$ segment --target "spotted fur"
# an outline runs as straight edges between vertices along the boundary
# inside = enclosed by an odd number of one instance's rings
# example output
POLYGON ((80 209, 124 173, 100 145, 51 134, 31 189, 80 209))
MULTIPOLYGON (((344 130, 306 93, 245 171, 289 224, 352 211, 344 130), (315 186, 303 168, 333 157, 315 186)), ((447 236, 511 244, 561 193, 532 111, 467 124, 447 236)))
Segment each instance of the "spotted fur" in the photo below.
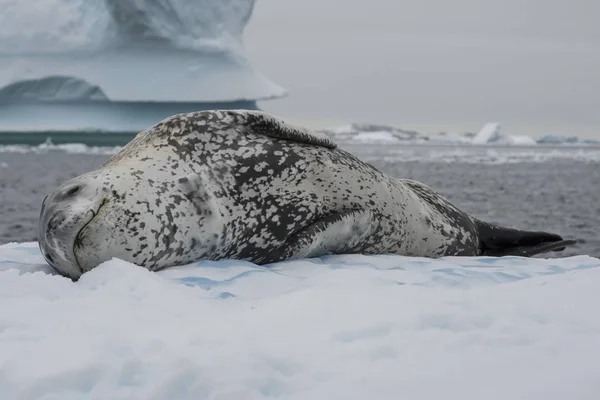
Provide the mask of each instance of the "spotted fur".
POLYGON ((66 275, 74 277, 115 256, 153 270, 205 259, 236 258, 263 264, 291 258, 314 256, 330 253, 394 253, 412 256, 476 255, 480 253, 478 231, 472 219, 421 183, 388 176, 336 146, 328 137, 290 124, 261 112, 228 110, 224 111, 205 111, 175 115, 142 132, 101 168, 71 180, 51 195, 40 219, 40 245, 50 264, 66 275), (64 194, 74 186, 80 188, 77 195, 69 197, 64 194), (56 225, 57 213, 67 219, 56 225))

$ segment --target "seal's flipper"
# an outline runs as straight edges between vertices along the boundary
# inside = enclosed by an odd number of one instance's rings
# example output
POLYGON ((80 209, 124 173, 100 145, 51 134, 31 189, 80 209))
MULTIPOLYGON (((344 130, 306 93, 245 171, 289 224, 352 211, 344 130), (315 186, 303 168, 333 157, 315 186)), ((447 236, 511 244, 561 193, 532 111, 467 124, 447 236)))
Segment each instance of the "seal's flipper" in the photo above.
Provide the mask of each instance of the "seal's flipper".
POLYGON ((230 113, 242 114, 246 120, 243 124, 242 128, 248 132, 265 135, 273 138, 289 140, 301 143, 311 144, 333 149, 337 147, 336 143, 326 135, 322 133, 310 130, 306 128, 294 125, 284 120, 260 111, 232 110, 230 113))
POLYGON ((327 254, 337 254, 349 252, 360 253, 370 246, 370 242, 374 239, 374 235, 378 230, 379 222, 371 212, 362 210, 354 210, 341 213, 331 214, 320 219, 290 236, 281 249, 270 256, 264 263, 269 263, 289 259, 320 257, 327 254))
POLYGON ((543 232, 524 231, 515 229, 501 227, 474 219, 475 224, 478 230, 480 244, 480 248, 482 255, 493 256, 506 256, 510 255, 517 256, 530 257, 535 255, 552 251, 562 251, 568 246, 577 243, 573 240, 565 240, 559 235, 543 232))

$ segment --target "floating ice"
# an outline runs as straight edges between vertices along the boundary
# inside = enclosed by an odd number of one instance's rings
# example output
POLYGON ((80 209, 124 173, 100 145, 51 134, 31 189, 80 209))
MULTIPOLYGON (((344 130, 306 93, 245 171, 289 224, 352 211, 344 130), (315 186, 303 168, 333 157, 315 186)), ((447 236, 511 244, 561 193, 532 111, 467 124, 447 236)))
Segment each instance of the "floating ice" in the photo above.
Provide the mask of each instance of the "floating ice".
POLYGON ((588 163, 600 163, 600 147, 589 147, 577 148, 567 147, 563 148, 525 147, 489 145, 485 146, 458 146, 436 145, 423 145, 409 144, 393 146, 381 144, 367 146, 357 143, 346 143, 341 145, 351 152, 357 154, 365 161, 378 164, 387 163, 395 164, 399 162, 446 163, 482 164, 490 165, 528 163, 541 163, 564 160, 588 163))
POLYGON ((540 144, 552 144, 557 145, 561 144, 584 145, 598 145, 598 141, 582 139, 575 137, 553 136, 545 136, 537 139, 526 135, 510 135, 503 133, 499 123, 488 123, 476 134, 467 133, 462 135, 454 134, 422 135, 417 132, 384 125, 356 124, 354 124, 321 130, 338 142, 352 143, 387 144, 428 144, 471 145, 484 146, 488 145, 519 146, 534 146, 540 144))
POLYGON ((416 131, 409 131, 385 125, 363 124, 354 123, 349 125, 320 130, 337 141, 345 142, 364 143, 370 143, 374 144, 381 143, 396 143, 404 141, 414 141, 419 142, 423 140, 416 131))
POLYGON ((476 144, 494 144, 517 145, 536 145, 537 143, 535 139, 529 136, 523 135, 507 135, 501 132, 501 125, 497 123, 488 123, 472 138, 471 143, 476 144))
MULTIPOLYGON (((575 148, 569 147, 561 148, 527 147, 523 148, 494 146, 477 147, 467 146, 462 147, 409 144, 394 146, 379 143, 375 145, 369 142, 354 142, 352 143, 340 143, 340 147, 344 148, 358 155, 365 161, 372 163, 424 162, 431 163, 459 163, 492 165, 526 163, 541 163, 564 160, 588 163, 600 163, 600 147, 575 148)), ((87 146, 82 144, 54 144, 50 141, 36 146, 18 145, 0 145, 0 153, 32 153, 36 154, 54 152, 61 152, 73 154, 112 155, 118 153, 122 147, 87 146)))
POLYGON ((537 139, 537 143, 544 144, 585 144, 592 145, 600 143, 596 140, 588 139, 584 139, 573 136, 553 135, 547 135, 537 139))
POLYGON ((529 136, 523 135, 508 135, 499 142, 512 145, 536 145, 537 143, 536 139, 533 138, 529 136))
POLYGON ((77 283, 53 274, 40 255, 36 243, 0 245, 0 392, 3 398, 36 399, 96 399, 119 398, 188 399, 206 398, 223 399, 327 399, 336 398, 417 399, 595 399, 600 390, 600 374, 596 365, 600 355, 600 315, 596 309, 600 279, 600 259, 583 256, 561 259, 487 258, 444 258, 436 260, 385 255, 375 256, 344 255, 285 262, 263 267, 240 261, 202 262, 154 273, 118 260, 109 261, 83 276, 77 283))

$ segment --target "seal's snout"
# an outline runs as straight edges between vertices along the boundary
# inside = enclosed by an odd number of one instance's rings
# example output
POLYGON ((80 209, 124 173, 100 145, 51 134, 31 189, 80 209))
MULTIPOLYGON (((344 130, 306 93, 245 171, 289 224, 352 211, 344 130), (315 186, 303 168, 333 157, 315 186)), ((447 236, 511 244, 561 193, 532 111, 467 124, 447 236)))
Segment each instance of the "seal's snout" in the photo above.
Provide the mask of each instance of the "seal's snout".
POLYGON ((64 223, 66 219, 66 214, 64 211, 60 210, 54 213, 50 218, 47 225, 46 233, 47 235, 60 228, 64 223))
POLYGON ((73 251, 78 233, 90 218, 89 210, 94 208, 94 199, 92 195, 94 191, 86 190, 89 186, 79 181, 73 181, 60 187, 43 200, 40 215, 38 229, 38 239, 41 252, 48 263, 62 274, 76 279, 81 273, 81 269, 73 251))

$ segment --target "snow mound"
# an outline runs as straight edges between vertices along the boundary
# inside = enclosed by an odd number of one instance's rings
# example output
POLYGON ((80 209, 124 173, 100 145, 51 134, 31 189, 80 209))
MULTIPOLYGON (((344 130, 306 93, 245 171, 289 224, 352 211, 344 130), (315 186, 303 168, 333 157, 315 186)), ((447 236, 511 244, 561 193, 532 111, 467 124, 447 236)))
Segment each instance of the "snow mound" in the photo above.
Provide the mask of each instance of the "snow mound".
POLYGON ((436 260, 385 255, 375 256, 346 255, 285 262, 263 267, 240 261, 202 262, 154 273, 115 259, 84 275, 76 284, 53 273, 40 255, 36 243, 0 245, 0 391, 4 398, 37 399, 177 398, 250 399, 276 398, 297 399, 363 398, 390 399, 506 399, 510 398, 555 399, 594 399, 599 392, 600 316, 596 309, 600 279, 600 259, 583 256, 561 259, 487 258, 444 258, 436 260))

